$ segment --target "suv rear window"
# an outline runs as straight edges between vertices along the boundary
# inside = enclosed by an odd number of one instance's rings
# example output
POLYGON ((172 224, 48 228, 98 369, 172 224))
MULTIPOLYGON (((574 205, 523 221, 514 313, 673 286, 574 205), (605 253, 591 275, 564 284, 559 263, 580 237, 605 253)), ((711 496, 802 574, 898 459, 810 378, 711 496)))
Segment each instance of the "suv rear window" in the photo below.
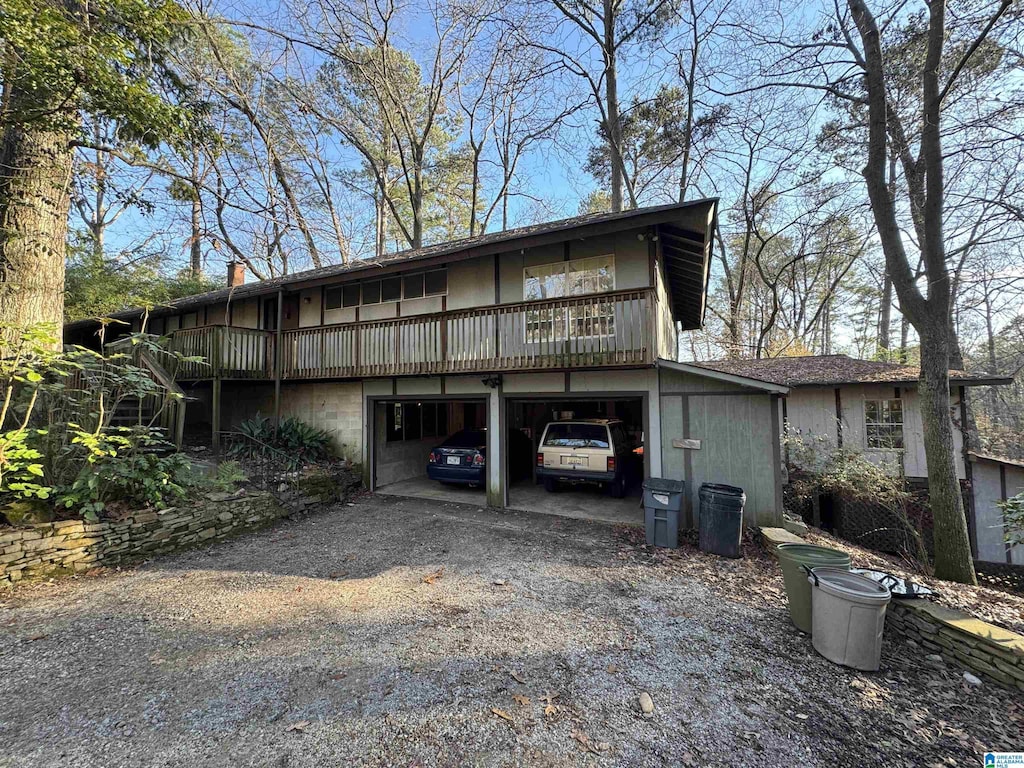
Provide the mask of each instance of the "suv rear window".
POLYGON ((609 439, 607 427, 603 425, 593 424, 550 424, 547 429, 543 445, 548 446, 582 448, 609 448, 609 439))

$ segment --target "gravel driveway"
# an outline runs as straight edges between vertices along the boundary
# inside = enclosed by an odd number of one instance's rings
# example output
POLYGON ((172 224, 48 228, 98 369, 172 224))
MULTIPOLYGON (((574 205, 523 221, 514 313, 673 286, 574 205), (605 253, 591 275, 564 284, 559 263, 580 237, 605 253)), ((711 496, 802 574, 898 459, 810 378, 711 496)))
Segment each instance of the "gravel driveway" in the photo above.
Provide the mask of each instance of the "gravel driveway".
POLYGON ((1020 701, 995 686, 967 687, 955 671, 917 672, 912 649, 887 646, 882 673, 869 675, 842 670, 815 656, 807 640, 789 626, 771 564, 753 554, 739 563, 688 553, 666 560, 635 544, 635 535, 600 524, 423 501, 367 496, 348 505, 198 551, 155 561, 137 569, 55 584, 20 587, 0 604, 0 766, 328 766, 837 765, 896 764, 979 764, 978 749, 1024 748, 1006 741, 1021 730, 1020 701), (651 695, 655 711, 645 716, 637 704, 642 691, 651 695))

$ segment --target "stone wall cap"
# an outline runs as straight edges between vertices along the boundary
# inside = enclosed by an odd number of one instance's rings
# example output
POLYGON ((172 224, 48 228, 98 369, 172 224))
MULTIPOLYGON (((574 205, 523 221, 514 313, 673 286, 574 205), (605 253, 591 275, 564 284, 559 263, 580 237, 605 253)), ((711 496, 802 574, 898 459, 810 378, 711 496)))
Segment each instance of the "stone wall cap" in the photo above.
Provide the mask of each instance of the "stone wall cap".
POLYGON ((912 611, 925 614, 934 620, 948 627, 1016 654, 1024 655, 1024 636, 981 620, 961 611, 924 600, 909 603, 900 603, 912 611))

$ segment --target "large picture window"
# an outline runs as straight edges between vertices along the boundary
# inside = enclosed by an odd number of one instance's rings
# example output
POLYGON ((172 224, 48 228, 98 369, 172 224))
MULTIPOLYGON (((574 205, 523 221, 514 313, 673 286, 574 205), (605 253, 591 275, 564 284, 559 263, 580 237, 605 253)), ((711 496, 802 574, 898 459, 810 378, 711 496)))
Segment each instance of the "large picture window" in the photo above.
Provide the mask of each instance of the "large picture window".
MULTIPOLYGON (((524 300, 529 301, 564 298, 611 291, 615 289, 614 255, 604 255, 524 268, 524 300)), ((563 340, 570 336, 580 338, 614 334, 613 304, 587 305, 564 307, 545 307, 527 312, 526 341, 532 343, 563 340)))
POLYGON ((902 450, 904 446, 902 401, 899 399, 865 400, 865 419, 866 445, 867 449, 892 450, 902 450))

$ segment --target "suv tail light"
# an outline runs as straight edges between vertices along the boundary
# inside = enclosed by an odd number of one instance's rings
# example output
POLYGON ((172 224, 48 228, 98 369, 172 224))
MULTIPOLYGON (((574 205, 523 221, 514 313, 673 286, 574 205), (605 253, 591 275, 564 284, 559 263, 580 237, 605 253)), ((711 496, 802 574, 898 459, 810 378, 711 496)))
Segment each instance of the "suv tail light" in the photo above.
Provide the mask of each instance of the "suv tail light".
POLYGON ((473 464, 477 466, 485 466, 485 458, 483 454, 477 453, 473 458, 473 464))
POLYGON ((542 453, 537 453, 537 455, 536 462, 538 467, 543 467, 544 465, 544 454, 542 453))
POLYGON ((616 469, 616 461, 615 457, 607 457, 607 472, 614 472, 616 469))

